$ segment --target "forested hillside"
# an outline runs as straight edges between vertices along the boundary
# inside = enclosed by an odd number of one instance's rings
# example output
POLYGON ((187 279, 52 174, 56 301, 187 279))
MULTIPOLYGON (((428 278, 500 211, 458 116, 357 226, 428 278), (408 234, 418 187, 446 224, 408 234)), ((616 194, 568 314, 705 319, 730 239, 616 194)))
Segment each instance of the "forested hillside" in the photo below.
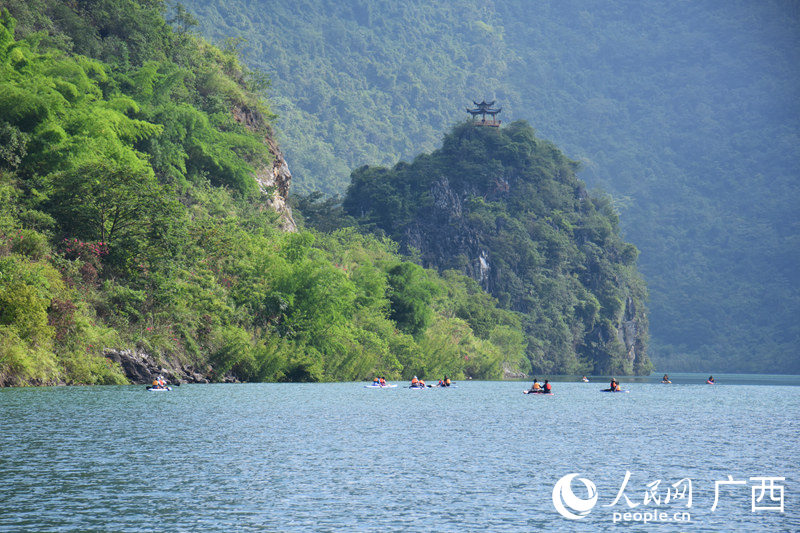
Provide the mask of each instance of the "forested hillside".
POLYGON ((363 166, 354 172, 344 202, 344 210, 364 227, 377 229, 401 243, 409 253, 418 252, 424 265, 444 270, 456 269, 467 273, 508 308, 521 313, 527 337, 528 357, 536 371, 575 374, 648 374, 652 368, 645 352, 648 330, 645 308, 646 289, 636 270, 637 248, 620 240, 617 214, 607 197, 591 196, 575 175, 576 164, 565 157, 553 144, 536 138, 532 127, 520 121, 499 129, 466 122, 445 137, 442 148, 391 168, 363 166))
POLYGON ((265 206, 279 193, 258 180, 278 155, 272 147, 270 106, 263 96, 264 79, 243 67, 234 52, 215 47, 187 31, 192 18, 179 8, 168 25, 162 1, 107 0, 67 3, 56 0, 4 0, 0 15, 0 385, 127 382, 120 365, 106 357, 109 349, 129 349, 200 380, 307 381, 411 377, 496 378, 528 368, 519 315, 502 309, 468 277, 451 272, 438 274, 400 258, 393 243, 345 229, 331 234, 282 231, 278 214, 265 206))
POLYGON ((364 164, 389 165, 433 148, 443 132, 464 118, 463 107, 475 98, 497 99, 505 122, 522 118, 584 165, 580 175, 589 185, 612 192, 626 237, 641 250, 640 267, 650 287, 652 355, 664 370, 690 369, 799 372, 800 317, 800 212, 797 208, 800 128, 800 10, 796 3, 777 1, 640 2, 623 0, 398 2, 363 0, 353 2, 228 0, 192 0, 187 3, 206 35, 218 41, 234 37, 248 64, 270 74, 276 95, 274 100, 298 191, 344 192, 350 170, 364 164))

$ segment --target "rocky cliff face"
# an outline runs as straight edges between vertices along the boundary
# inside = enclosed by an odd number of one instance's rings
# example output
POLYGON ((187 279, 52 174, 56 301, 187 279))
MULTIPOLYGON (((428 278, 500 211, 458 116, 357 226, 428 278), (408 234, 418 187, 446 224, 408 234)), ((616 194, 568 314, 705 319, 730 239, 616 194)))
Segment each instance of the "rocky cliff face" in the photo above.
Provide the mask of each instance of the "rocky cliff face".
MULTIPOLYGON (((490 201, 505 201, 507 193, 511 192, 508 179, 501 177, 495 178, 494 187, 483 191, 472 188, 454 187, 444 175, 432 183, 428 192, 432 200, 432 207, 406 227, 405 238, 401 243, 408 249, 413 248, 420 252, 424 266, 437 269, 457 268, 476 281, 489 293, 499 297, 498 288, 507 283, 502 277, 522 275, 517 270, 504 264, 497 251, 491 249, 485 231, 471 221, 469 207, 464 207, 470 197, 481 195, 490 201)), ((646 370, 649 360, 646 355, 646 341, 648 323, 645 310, 629 292, 624 299, 624 308, 610 327, 599 325, 587 333, 586 341, 608 346, 618 341, 626 366, 637 374, 646 370)), ((589 197, 582 187, 576 191, 576 196, 584 200, 589 197)), ((589 288, 595 289, 591 280, 586 280, 589 288)), ((504 228, 497 226, 493 231, 502 232, 504 228)))
POLYGON ((128 379, 132 384, 149 384, 158 377, 163 378, 171 384, 223 382, 239 382, 233 375, 222 376, 216 374, 211 366, 202 369, 181 363, 177 358, 162 357, 157 358, 143 351, 124 349, 105 349, 104 353, 105 357, 119 364, 128 379))
POLYGON ((627 358, 634 369, 635 373, 640 374, 639 370, 645 371, 644 366, 648 360, 646 353, 646 340, 648 328, 648 323, 647 316, 634 299, 629 296, 626 300, 624 315, 617 328, 617 338, 624 345, 627 358))
POLYGON ((261 191, 265 198, 265 206, 274 210, 281 215, 281 227, 286 231, 295 232, 297 228, 290 208, 287 203, 291 179, 291 174, 284 157, 275 139, 274 131, 266 123, 260 112, 245 108, 234 108, 232 112, 236 120, 253 131, 259 131, 266 130, 264 141, 273 157, 272 164, 256 168, 256 177, 261 191))
POLYGON ((419 237, 413 246, 423 252, 423 261, 427 267, 456 267, 475 280, 488 292, 492 293, 495 287, 496 269, 492 268, 490 256, 478 229, 468 222, 463 204, 469 197, 478 195, 479 191, 471 189, 457 190, 452 187, 447 177, 442 176, 433 183, 430 192, 433 202, 433 209, 431 219, 427 221, 419 220, 412 225, 414 231, 419 237), (448 265, 454 259, 461 264, 448 265))

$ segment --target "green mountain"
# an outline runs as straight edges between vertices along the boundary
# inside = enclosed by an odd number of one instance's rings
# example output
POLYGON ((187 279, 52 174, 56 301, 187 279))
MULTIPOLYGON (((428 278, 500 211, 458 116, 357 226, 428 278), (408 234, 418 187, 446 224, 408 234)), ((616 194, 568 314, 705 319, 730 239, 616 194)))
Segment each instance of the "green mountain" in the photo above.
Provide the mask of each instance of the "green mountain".
POLYGON ((173 380, 207 381, 238 380, 267 381, 362 380, 381 373, 390 379, 419 377, 494 378, 528 369, 520 315, 503 309, 471 279, 451 271, 438 275, 400 257, 394 243, 345 229, 325 235, 308 230, 284 231, 294 225, 285 204, 290 177, 273 137, 269 102, 262 97, 263 79, 243 66, 234 52, 216 47, 186 31, 192 18, 179 8, 168 25, 163 1, 103 0, 69 3, 57 0, 12 0, 0 8, 0 385, 147 381, 160 372, 173 380))
POLYGON ((577 166, 550 143, 536 138, 532 127, 518 121, 500 129, 468 123, 459 126, 446 136, 440 149, 419 156, 411 163, 399 163, 391 169, 365 166, 355 170, 343 204, 346 212, 366 227, 372 227, 389 235, 411 253, 419 253, 424 266, 464 271, 495 296, 501 304, 522 314, 528 345, 528 355, 535 371, 574 374, 648 374, 652 368, 645 352, 648 326, 645 310, 646 289, 635 268, 638 250, 620 239, 617 216, 608 198, 591 196, 575 174, 577 166))
POLYGON ((392 165, 434 148, 443 133, 466 116, 462 109, 474 99, 498 100, 505 123, 522 118, 582 164, 581 179, 614 195, 626 237, 641 250, 640 267, 649 285, 653 358, 663 370, 799 371, 800 317, 800 212, 793 203, 799 192, 800 82, 799 12, 794 4, 778 1, 637 2, 630 0, 523 0, 442 2, 361 0, 351 2, 228 0, 191 0, 188 4, 206 36, 240 47, 249 66, 269 73, 274 90, 273 106, 281 116, 280 129, 298 191, 343 194, 351 169, 364 165, 392 165))

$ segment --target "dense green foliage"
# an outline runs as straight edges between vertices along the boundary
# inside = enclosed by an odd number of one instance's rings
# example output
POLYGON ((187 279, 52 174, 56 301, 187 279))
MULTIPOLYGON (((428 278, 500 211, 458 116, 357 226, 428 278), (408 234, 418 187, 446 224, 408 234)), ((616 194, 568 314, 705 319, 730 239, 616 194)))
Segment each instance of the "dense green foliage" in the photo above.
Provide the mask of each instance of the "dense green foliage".
POLYGON ((343 194, 350 170, 364 164, 390 165, 434 148, 443 131, 464 117, 463 107, 474 98, 498 99, 504 120, 525 119, 584 165, 583 180, 614 194, 627 238, 642 251, 640 266, 651 292, 652 354, 663 370, 800 371, 799 240, 800 212, 797 208, 800 122, 798 12, 795 3, 779 1, 642 2, 627 0, 462 0, 455 2, 360 0, 349 2, 234 0, 192 0, 187 3, 207 35, 215 39, 243 36, 242 50, 249 65, 271 72, 277 95, 273 103, 281 115, 287 155, 299 190, 343 194))
POLYGON ((518 316, 502 309, 467 278, 452 273, 442 276, 400 259, 393 243, 347 230, 326 234, 281 232, 276 223, 277 214, 267 208, 254 175, 273 158, 264 141, 269 123, 240 125, 231 111, 248 109, 252 116, 271 117, 267 103, 257 92, 263 81, 242 67, 233 51, 222 51, 183 30, 191 17, 179 10, 175 31, 163 21, 164 5, 161 1, 103 0, 66 4, 56 0, 6 2, 20 22, 19 28, 7 10, 0 12, 0 313, 0 384, 49 383, 125 383, 121 369, 103 356, 103 349, 137 347, 163 360, 176 361, 216 380, 232 375, 245 380, 349 380, 383 374, 387 377, 501 377, 504 369, 526 368, 518 316))
MULTIPOLYGON (((445 138, 441 149, 417 157, 411 164, 401 163, 390 170, 382 167, 362 167, 355 171, 343 205, 346 212, 367 226, 380 230, 407 247, 417 247, 423 263, 442 269, 459 269, 479 280, 503 305, 522 314, 527 335, 528 355, 534 370, 542 372, 612 374, 649 373, 651 366, 645 352, 647 321, 644 309, 646 290, 636 271, 637 250, 620 239, 617 214, 606 197, 591 197, 575 174, 576 165, 549 143, 536 138, 531 127, 517 121, 501 129, 462 124, 445 138), (623 338, 623 322, 636 330, 635 338, 623 338)), ((405 306, 397 321, 412 330, 425 321, 424 311, 405 306)), ((402 268, 403 287, 414 278, 413 269, 402 268)), ((423 294, 413 298, 422 302, 423 294)))

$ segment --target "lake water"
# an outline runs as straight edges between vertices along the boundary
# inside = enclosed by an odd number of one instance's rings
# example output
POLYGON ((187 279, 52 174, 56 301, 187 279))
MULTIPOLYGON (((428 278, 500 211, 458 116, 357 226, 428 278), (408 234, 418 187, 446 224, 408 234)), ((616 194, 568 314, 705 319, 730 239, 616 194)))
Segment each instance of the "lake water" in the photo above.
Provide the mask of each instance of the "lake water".
POLYGON ((673 385, 622 380, 631 393, 601 393, 607 383, 556 382, 553 396, 520 394, 529 382, 463 382, 453 389, 366 389, 360 383, 184 385, 171 392, 149 393, 141 386, 0 389, 0 531, 73 530, 136 531, 151 528, 174 530, 332 531, 339 530, 529 531, 543 527, 580 532, 619 527, 627 531, 800 530, 800 377, 759 378, 757 385, 731 384, 748 381, 745 377, 718 376, 718 385, 699 384, 701 377, 673 374, 673 385), (554 509, 555 483, 571 473, 579 474, 566 485, 577 498, 587 500, 590 495, 581 477, 596 485, 597 502, 584 518, 569 521, 554 509), (671 522, 642 524, 645 513, 663 513, 671 522), (716 481, 732 480, 742 483, 719 485, 717 508, 712 512, 716 481), (615 516, 630 511, 628 526, 614 525, 615 516), (645 501, 646 489, 661 501, 645 501), (630 475, 623 493, 615 503, 628 471, 630 475), (782 489, 784 512, 777 510, 782 489), (754 489, 759 509, 752 511, 754 489), (688 508, 688 482, 693 500, 688 508))

